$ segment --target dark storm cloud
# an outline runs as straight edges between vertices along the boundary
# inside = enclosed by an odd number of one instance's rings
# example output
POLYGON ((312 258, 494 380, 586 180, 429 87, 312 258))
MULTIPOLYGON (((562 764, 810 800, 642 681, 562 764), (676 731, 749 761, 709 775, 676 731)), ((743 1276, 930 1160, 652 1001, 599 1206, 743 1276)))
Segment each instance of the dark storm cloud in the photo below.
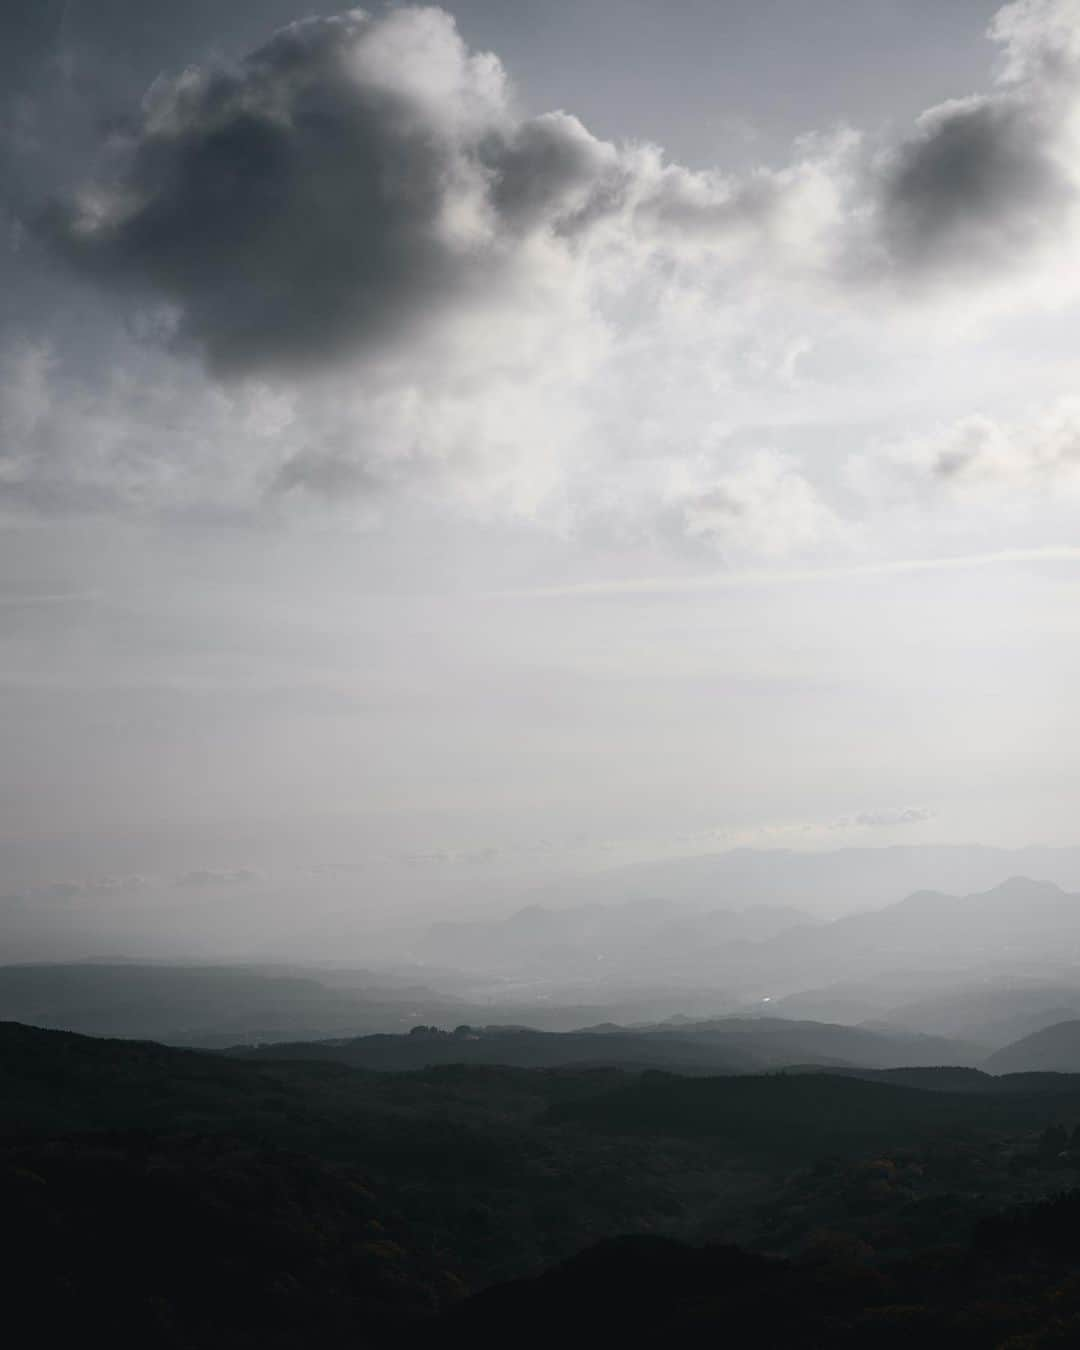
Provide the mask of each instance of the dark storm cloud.
MULTIPOLYGON (((294 23, 238 64, 197 67, 155 83, 126 132, 113 131, 104 167, 90 188, 46 211, 41 228, 48 240, 85 273, 166 305, 176 341, 195 345, 218 375, 318 369, 347 355, 385 361, 438 328, 439 320, 567 288, 547 271, 616 228, 618 264, 631 284, 656 244, 676 253, 740 239, 757 253, 754 266, 829 276, 840 258, 866 255, 901 277, 1010 269, 1060 228, 1075 192, 1058 153, 1070 101, 1027 80, 933 110, 868 180, 846 172, 844 142, 776 172, 760 170, 737 181, 686 170, 644 147, 618 147, 597 139, 574 117, 562 112, 522 120, 515 112, 497 59, 467 50, 450 16, 440 9, 402 7, 373 20, 359 11, 294 23), (876 222, 869 251, 863 224, 876 222)), ((321 490, 336 474, 335 462, 302 459, 276 485, 321 490)))
POLYGON ((293 25, 235 70, 184 78, 157 94, 170 106, 151 107, 131 146, 116 190, 133 205, 93 229, 80 223, 77 207, 56 210, 50 228, 75 261, 107 278, 141 281, 182 308, 182 331, 204 346, 212 367, 227 372, 317 360, 348 345, 386 337, 424 306, 439 306, 475 278, 467 258, 459 258, 436 228, 447 195, 447 146, 395 92, 351 79, 342 58, 350 38, 363 30, 364 20, 350 19, 293 25))
POLYGON ((466 52, 448 16, 438 10, 402 10, 376 22, 359 13, 293 24, 235 68, 189 72, 150 91, 139 125, 119 150, 115 176, 82 200, 53 206, 44 223, 47 234, 78 266, 108 281, 141 285, 178 308, 180 335, 201 345, 215 371, 229 373, 319 363, 346 350, 378 348, 451 306, 487 299, 505 283, 520 231, 558 225, 560 218, 582 208, 616 153, 591 137, 573 118, 557 116, 518 125, 507 112, 496 62, 466 52), (437 97, 423 88, 423 61, 433 62, 437 97))
POLYGON ((448 14, 435 8, 400 8, 374 20, 359 12, 294 23, 236 66, 194 68, 152 87, 133 126, 112 136, 105 167, 88 190, 53 204, 39 225, 48 241, 79 268, 103 281, 167 303, 180 341, 194 343, 220 375, 319 366, 346 353, 385 356, 447 316, 552 291, 550 273, 608 222, 620 222, 631 267, 657 239, 705 238, 765 227, 789 190, 768 174, 744 188, 664 162, 659 152, 601 142, 566 112, 522 119, 514 112, 497 59, 468 51, 448 14))
POLYGON ((902 146, 889 163, 882 188, 882 220, 886 243, 894 262, 916 271, 939 268, 1014 264, 1030 249, 1062 225, 1064 213, 1075 202, 1075 190, 1055 155, 1056 128, 1042 107, 1025 98, 1001 97, 947 105, 926 119, 920 135, 902 146))

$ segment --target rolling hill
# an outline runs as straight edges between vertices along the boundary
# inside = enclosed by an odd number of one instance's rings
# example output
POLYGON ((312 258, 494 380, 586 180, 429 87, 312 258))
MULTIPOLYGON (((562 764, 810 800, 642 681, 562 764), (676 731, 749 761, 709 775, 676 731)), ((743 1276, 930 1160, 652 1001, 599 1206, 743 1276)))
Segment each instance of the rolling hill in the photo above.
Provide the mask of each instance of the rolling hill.
POLYGON ((526 1028, 464 1028, 456 1034, 423 1027, 406 1036, 370 1036, 342 1040, 235 1047, 232 1053, 253 1059, 323 1059, 370 1069, 398 1071, 454 1063, 541 1067, 587 1064, 640 1069, 657 1068, 687 1073, 754 1072, 805 1064, 879 1068, 971 1062, 978 1052, 963 1044, 929 1036, 752 1016, 634 1029, 617 1027, 562 1033, 544 1033, 526 1028))
POLYGON ((1067 1020, 1041 1029, 999 1050, 985 1060, 983 1067, 994 1074, 1041 1072, 1072 1073, 1080 1071, 1080 1020, 1067 1020))

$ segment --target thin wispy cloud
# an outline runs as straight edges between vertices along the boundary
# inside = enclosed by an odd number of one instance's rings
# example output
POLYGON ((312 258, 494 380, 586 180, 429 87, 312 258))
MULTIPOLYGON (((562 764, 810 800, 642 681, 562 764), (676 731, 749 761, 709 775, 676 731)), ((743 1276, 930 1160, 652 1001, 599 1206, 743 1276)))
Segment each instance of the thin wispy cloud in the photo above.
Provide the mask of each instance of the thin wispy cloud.
POLYGON ((948 570, 1049 563, 1080 563, 1080 546, 1052 546, 1044 548, 1003 550, 999 552, 934 558, 893 559, 886 562, 834 568, 812 568, 788 570, 750 570, 679 577, 650 577, 515 590, 494 593, 508 599, 602 595, 692 592, 748 587, 795 585, 948 570))

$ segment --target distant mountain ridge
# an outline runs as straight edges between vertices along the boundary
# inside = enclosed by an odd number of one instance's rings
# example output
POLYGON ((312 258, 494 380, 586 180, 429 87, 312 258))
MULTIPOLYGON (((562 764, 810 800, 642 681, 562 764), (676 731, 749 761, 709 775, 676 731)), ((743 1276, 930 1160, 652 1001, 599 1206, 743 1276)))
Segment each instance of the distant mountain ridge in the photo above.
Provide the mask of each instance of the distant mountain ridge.
POLYGON ((962 896, 920 891, 882 910, 850 916, 797 935, 783 934, 745 954, 743 965, 792 986, 805 985, 816 976, 839 979, 857 970, 863 976, 899 968, 927 971, 1008 964, 1080 962, 1080 898, 1050 882, 1015 876, 985 892, 962 896))
POLYGON ((681 913, 676 920, 670 901, 630 902, 620 906, 583 906, 561 911, 534 906, 502 920, 432 926, 421 949, 423 956, 493 976, 569 981, 586 976, 609 985, 621 980, 708 980, 729 996, 778 998, 820 984, 907 968, 928 972, 1014 962, 1080 962, 1080 896, 1065 892, 1054 882, 1014 876, 980 893, 958 896, 938 891, 917 891, 886 907, 823 923, 787 906, 681 913))
POLYGON ((549 973, 554 966, 565 975, 593 974, 598 963, 632 973, 657 977, 701 964, 703 953, 730 943, 761 941, 797 927, 810 926, 819 921, 793 906, 764 905, 740 910, 716 908, 704 911, 659 898, 611 904, 590 903, 561 910, 533 904, 502 919, 467 922, 446 921, 433 924, 414 949, 417 959, 478 972, 497 970, 523 975, 549 973))
POLYGON ((698 909, 717 908, 742 909, 759 905, 790 906, 828 920, 856 911, 881 909, 919 891, 933 891, 959 895, 985 892, 1013 875, 1043 878, 1067 889, 1080 890, 1080 847, 1029 847, 1009 849, 983 845, 930 844, 838 849, 812 852, 795 850, 738 848, 721 852, 630 864, 550 884, 533 892, 532 900, 547 907, 561 908, 589 903, 608 904, 659 898, 698 909))
MULTIPOLYGON (((788 905, 696 910, 665 900, 631 900, 619 905, 587 904, 560 911, 531 905, 506 919, 432 925, 428 959, 383 970, 156 964, 131 962, 0 967, 0 1018, 86 1033, 152 1037, 172 1043, 224 1047, 240 1043, 310 1041, 404 1032, 414 1025, 513 1024, 556 1033, 614 1023, 608 1032, 686 1035, 688 1024, 723 1026, 727 1046, 736 1050, 732 1018, 766 1015, 783 1026, 790 1045, 781 1062, 869 1062, 860 1054, 814 1043, 805 1052, 792 1041, 794 1025, 824 1025, 894 1038, 938 1037, 964 1052, 955 1062, 971 1063, 1042 1028, 1080 1018, 1080 898, 1049 881, 1014 876, 983 892, 959 896, 923 889, 883 908, 824 922, 788 905)), ((765 1037, 765 1021, 758 1020, 755 1040, 765 1037)))

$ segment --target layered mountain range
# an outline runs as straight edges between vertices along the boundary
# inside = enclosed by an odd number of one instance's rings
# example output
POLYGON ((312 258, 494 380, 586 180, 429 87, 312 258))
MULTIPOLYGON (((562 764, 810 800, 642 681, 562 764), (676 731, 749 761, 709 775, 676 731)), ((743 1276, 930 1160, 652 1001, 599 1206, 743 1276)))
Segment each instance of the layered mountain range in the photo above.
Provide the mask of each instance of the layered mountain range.
POLYGON ((822 985, 911 969, 932 987, 937 973, 982 967, 1020 972, 1029 968, 1062 967, 1080 960, 1080 898, 1051 882, 1015 876, 984 892, 963 896, 923 890, 883 908, 824 922, 790 906, 696 909, 666 900, 637 900, 610 906, 589 904, 563 909, 532 906, 505 918, 477 922, 433 924, 415 950, 417 961, 504 979, 567 981, 585 977, 599 983, 706 980, 727 994, 775 999, 822 985))

